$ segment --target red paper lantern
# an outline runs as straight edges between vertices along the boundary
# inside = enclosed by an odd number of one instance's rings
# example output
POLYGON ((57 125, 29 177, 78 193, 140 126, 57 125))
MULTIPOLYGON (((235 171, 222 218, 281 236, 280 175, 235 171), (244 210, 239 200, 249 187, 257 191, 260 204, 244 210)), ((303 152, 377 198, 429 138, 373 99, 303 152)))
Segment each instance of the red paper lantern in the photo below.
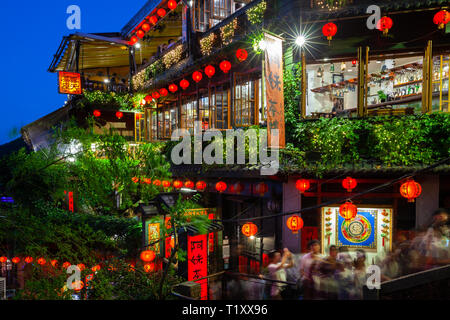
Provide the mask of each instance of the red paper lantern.
POLYGON ((197 83, 201 81, 203 76, 201 72, 199 71, 195 71, 192 76, 193 80, 197 83))
POLYGON ((165 97, 168 95, 168 90, 164 88, 161 88, 159 91, 160 96, 165 97))
POLYGON ((153 263, 147 263, 149 264, 145 264, 144 267, 144 271, 148 273, 153 272, 155 269, 155 264, 153 263))
POLYGON ((137 43, 139 39, 138 38, 137 36, 133 36, 130 38, 129 45, 133 46, 131 45, 133 45, 137 43))
POLYGON ((218 182, 217 182, 215 187, 218 192, 224 192, 227 188, 227 184, 225 182, 221 181, 220 181, 218 182))
POLYGON ((220 63, 219 67, 224 73, 228 73, 230 71, 231 67, 231 63, 229 61, 225 60, 220 63))
POLYGON ((93 267, 90 269, 94 272, 96 272, 100 270, 101 268, 101 266, 99 265, 97 265, 93 267))
POLYGON ((178 86, 175 84, 170 84, 169 87, 168 86, 170 92, 174 93, 178 90, 178 86))
POLYGON ((392 28, 393 24, 393 20, 390 18, 386 16, 384 17, 383 17, 378 21, 377 28, 378 30, 382 31, 384 35, 388 34, 389 30, 392 28))
POLYGON ((158 186, 162 185, 161 184, 161 181, 157 179, 153 181, 153 185, 158 186))
POLYGON ((148 23, 144 23, 142 26, 142 30, 145 32, 148 32, 150 29, 151 28, 149 24, 148 23))
POLYGON ((133 176, 132 181, 137 184, 139 182, 139 178, 138 177, 134 177, 133 176))
POLYGON ((142 251, 140 255, 140 259, 145 262, 151 262, 155 259, 156 255, 154 251, 148 250, 144 250, 146 251, 142 251))
POLYGON ((323 26, 322 32, 325 37, 327 37, 327 41, 331 41, 334 36, 335 36, 337 32, 337 27, 335 23, 329 22, 323 26))
POLYGON ((162 186, 165 188, 169 188, 171 186, 171 182, 167 180, 163 180, 162 182, 162 186))
POLYGON ((254 223, 250 222, 245 224, 242 226, 242 232, 245 236, 250 237, 256 235, 256 234, 258 230, 257 226, 254 223))
POLYGON ((339 210, 340 216, 344 218, 346 220, 350 220, 356 217, 357 213, 357 208, 354 204, 350 202, 346 202, 346 203, 340 206, 339 210))
POLYGON ((147 95, 146 97, 145 95, 144 101, 145 99, 146 103, 151 103, 153 99, 151 95, 147 95))
POLYGON ((39 265, 45 265, 46 264, 46 260, 45 259, 41 257, 41 258, 38 259, 37 262, 39 265))
POLYGON ((300 179, 296 181, 296 189, 301 193, 303 193, 310 188, 310 184, 309 180, 305 179, 300 179))
POLYGON ((445 25, 449 23, 450 21, 450 14, 449 12, 445 10, 442 10, 435 14, 435 15, 433 19, 433 22, 438 25, 439 30, 440 29, 444 29, 445 25))
POLYGON ((242 62, 246 60, 248 56, 248 52, 244 49, 240 48, 242 49, 238 49, 236 53, 236 56, 239 61, 242 62))
POLYGON ((172 10, 176 9, 177 5, 178 5, 177 1, 173 0, 169 0, 168 3, 168 8, 172 10))
POLYGON ((240 194, 244 189, 244 185, 242 183, 238 182, 234 184, 233 187, 234 191, 238 194, 240 194))
POLYGON ((97 118, 101 116, 101 112, 98 110, 94 110, 93 113, 94 117, 98 117, 97 118))
POLYGON ((185 182, 184 186, 189 189, 193 189, 195 185, 194 182, 193 182, 189 180, 185 182))
POLYGON ((155 100, 160 98, 160 94, 159 93, 155 91, 155 92, 152 93, 153 100, 154 98, 155 100))
POLYGON ((116 113, 116 117, 120 120, 122 117, 123 119, 123 112, 119 111, 117 112, 116 113))
POLYGON ((136 33, 136 36, 141 39, 145 36, 145 32, 143 30, 139 29, 136 33))
POLYGON ((255 188, 256 193, 260 194, 262 197, 267 191, 268 193, 268 189, 269 189, 267 184, 263 182, 259 183, 258 183, 255 188))
POLYGON ((179 180, 175 180, 173 183, 174 188, 179 189, 181 189, 183 186, 183 182, 179 180))
POLYGON ((153 181, 149 178, 145 178, 144 181, 145 184, 150 185, 152 182, 153 181))
POLYGON ((14 264, 18 264, 20 262, 20 258, 18 257, 13 257, 11 260, 14 264))
POLYGON ((422 189, 420 184, 413 180, 409 180, 401 185, 400 190, 401 195, 405 198, 408 199, 408 202, 414 202, 417 197, 421 195, 422 189))
POLYGON ((158 18, 155 16, 151 16, 149 19, 150 23, 152 23, 154 25, 158 22, 158 18))
POLYGON ((69 262, 64 262, 62 265, 63 268, 66 269, 70 266, 71 266, 71 263, 69 262))
POLYGON ((342 184, 343 188, 344 188, 349 192, 351 192, 357 185, 357 180, 350 177, 345 177, 347 178, 343 179, 342 184))
POLYGON ((183 90, 186 90, 189 86, 189 82, 186 80, 184 79, 180 81, 180 85, 183 90))
POLYGON ((215 68, 211 65, 208 65, 205 69, 205 73, 210 79, 213 75, 214 77, 215 72, 215 68))
POLYGON ((53 267, 56 267, 58 262, 58 261, 54 259, 55 260, 51 260, 50 263, 53 267))
POLYGON ((85 284, 81 281, 74 281, 72 285, 72 289, 75 291, 81 291, 83 289, 84 285, 85 284))
POLYGON ((294 216, 289 217, 287 221, 287 227, 295 234, 297 234, 299 230, 303 228, 304 223, 302 219, 302 218, 297 215, 292 215, 294 216))
POLYGON ((77 266, 80 270, 81 271, 85 270, 86 266, 82 263, 78 264, 77 266))
POLYGON ((157 10, 157 15, 161 17, 164 17, 166 14, 166 10, 162 8, 161 8, 157 10))
POLYGON ((199 191, 204 191, 206 188, 207 184, 203 181, 198 181, 196 184, 196 189, 199 191))
POLYGON ((4 263, 9 259, 5 256, 1 256, 3 257, 0 257, 0 263, 4 263))
POLYGON ((23 260, 27 263, 31 263, 33 260, 33 258, 29 256, 27 257, 23 260))

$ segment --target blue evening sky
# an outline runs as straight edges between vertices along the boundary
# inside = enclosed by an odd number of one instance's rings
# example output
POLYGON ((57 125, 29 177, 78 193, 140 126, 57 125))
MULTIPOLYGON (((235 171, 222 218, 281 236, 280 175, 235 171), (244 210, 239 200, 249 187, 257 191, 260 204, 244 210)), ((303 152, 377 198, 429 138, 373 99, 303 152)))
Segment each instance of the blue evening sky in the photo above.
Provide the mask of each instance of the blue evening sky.
POLYGON ((147 1, 143 0, 122 1, 116 0, 0 0, 0 28, 3 40, 1 46, 0 55, 2 78, 0 92, 1 125, 0 130, 0 145, 18 137, 13 132, 62 106, 68 96, 58 94, 57 87, 57 74, 48 73, 47 70, 58 48, 63 36, 76 32, 76 30, 67 30, 66 21, 69 16, 66 12, 68 5, 78 5, 81 9, 81 32, 118 32, 147 1))

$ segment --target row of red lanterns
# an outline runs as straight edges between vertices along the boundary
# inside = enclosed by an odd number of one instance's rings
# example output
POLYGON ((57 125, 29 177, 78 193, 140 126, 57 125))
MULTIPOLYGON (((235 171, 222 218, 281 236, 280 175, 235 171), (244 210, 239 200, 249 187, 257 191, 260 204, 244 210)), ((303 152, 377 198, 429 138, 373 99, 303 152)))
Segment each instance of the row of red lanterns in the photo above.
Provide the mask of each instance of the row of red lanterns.
MULTIPOLYGON (((351 192, 357 185, 357 180, 353 178, 349 177, 346 177, 346 178, 342 180, 342 186, 349 192, 351 192)), ((300 193, 303 193, 309 189, 310 189, 310 181, 306 179, 298 179, 296 182, 296 189, 300 191, 300 193)))
MULTIPOLYGON (((151 25, 156 25, 158 21, 158 17, 163 18, 167 13, 166 9, 162 8, 160 8, 156 11, 156 15, 153 15, 148 18, 148 21, 144 21, 136 32, 130 39, 128 43, 129 45, 133 45, 137 43, 138 41, 144 37, 146 33, 150 31, 151 27, 151 25)), ((178 6, 178 2, 174 0, 169 0, 167 5, 170 10, 174 10, 178 6)))
MULTIPOLYGON (((228 186, 225 182, 221 181, 220 181, 216 183, 215 187, 216 191, 221 192, 219 193, 225 192, 228 188, 230 192, 232 192, 241 193, 244 189, 244 185, 239 182, 236 183, 232 185, 231 185, 229 189, 228 186)), ((256 193, 261 195, 262 196, 269 191, 269 188, 267 184, 263 182, 259 182, 255 187, 255 191, 256 193)))
MULTIPOLYGON (((44 257, 40 257, 36 259, 36 263, 42 266, 48 264, 54 267, 57 267, 59 261, 55 259, 47 261, 44 257)), ((34 261, 34 257, 28 256, 24 258, 23 257, 23 261, 28 264, 32 263, 34 261)), ((21 259, 21 258, 16 256, 11 259, 12 263, 16 264, 20 263, 21 259)), ((67 261, 62 264, 62 268, 66 269, 73 264, 67 261)), ((102 268, 101 267, 100 265, 96 265, 90 269, 94 272, 98 271, 102 268)), ((5 256, 1 256, 0 259, 0 263, 5 263, 9 259, 5 256)), ((86 266, 82 263, 76 265, 82 271, 86 269, 86 266)))
MULTIPOLYGON (((303 219, 297 215, 292 215, 287 219, 286 224, 289 229, 294 233, 292 234, 297 234, 299 230, 303 228, 304 224, 303 219)), ((244 235, 248 237, 252 237, 256 235, 258 231, 258 227, 253 223, 252 222, 248 222, 243 225, 241 230, 244 235)))
MULTIPOLYGON (((93 111, 93 113, 94 117, 99 118, 101 115, 102 114, 100 110, 97 109, 93 111)), ((119 120, 123 118, 124 114, 122 111, 117 111, 115 115, 119 120)), ((141 114, 137 113, 135 115, 137 120, 141 119, 141 114)))
POLYGON ((180 189, 184 187, 190 189, 196 189, 199 191, 204 191, 206 188, 206 182, 202 181, 197 181, 199 182, 195 183, 192 181, 188 180, 184 182, 180 181, 181 180, 176 180, 172 182, 168 180, 164 180, 145 178, 141 179, 137 177, 133 177, 132 180, 135 184, 139 183, 144 184, 148 184, 148 185, 152 184, 156 186, 161 186, 165 188, 173 187, 176 189, 180 189))
MULTIPOLYGON (((433 21, 438 27, 439 29, 443 29, 450 21, 450 13, 445 10, 441 10, 434 15, 433 21)), ((377 25, 377 29, 383 32, 384 35, 388 34, 389 30, 393 27, 393 21, 390 17, 384 16, 378 21, 377 25)), ((323 26, 322 31, 323 34, 330 42, 336 34, 338 29, 336 23, 330 22, 323 26)))

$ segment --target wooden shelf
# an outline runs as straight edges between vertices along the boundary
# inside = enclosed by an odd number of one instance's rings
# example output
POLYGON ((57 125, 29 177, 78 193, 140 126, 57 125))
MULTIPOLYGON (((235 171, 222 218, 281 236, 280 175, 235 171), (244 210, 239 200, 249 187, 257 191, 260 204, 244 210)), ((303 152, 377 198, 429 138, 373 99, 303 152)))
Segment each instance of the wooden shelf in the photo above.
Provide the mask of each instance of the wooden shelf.
POLYGON ((405 86, 414 84, 419 83, 420 83, 424 80, 421 79, 419 80, 417 80, 404 83, 394 85, 393 87, 395 88, 405 86))

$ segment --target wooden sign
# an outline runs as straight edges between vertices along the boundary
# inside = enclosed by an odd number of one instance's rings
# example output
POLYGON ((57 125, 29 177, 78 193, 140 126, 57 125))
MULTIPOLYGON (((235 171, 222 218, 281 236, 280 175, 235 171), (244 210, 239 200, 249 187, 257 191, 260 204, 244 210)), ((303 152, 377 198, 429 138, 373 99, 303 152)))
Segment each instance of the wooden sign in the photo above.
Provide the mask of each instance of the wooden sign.
POLYGON ((284 107, 283 70, 283 62, 282 39, 266 33, 264 35, 264 40, 266 45, 265 52, 265 68, 264 72, 267 107, 267 120, 268 142, 268 146, 274 148, 285 148, 285 130, 284 107), (272 144, 271 141, 272 136, 277 143, 272 144), (279 130, 277 132, 273 130, 279 130))
POLYGON ((64 94, 80 95, 82 92, 81 76, 79 73, 67 72, 58 72, 58 83, 59 93, 64 94))
POLYGON ((208 275, 208 269, 207 265, 208 261, 207 240, 207 235, 199 235, 195 236, 188 236, 188 253, 187 257, 188 263, 188 281, 194 281, 200 283, 201 287, 201 300, 207 300, 208 296, 207 279, 200 280, 208 275))

